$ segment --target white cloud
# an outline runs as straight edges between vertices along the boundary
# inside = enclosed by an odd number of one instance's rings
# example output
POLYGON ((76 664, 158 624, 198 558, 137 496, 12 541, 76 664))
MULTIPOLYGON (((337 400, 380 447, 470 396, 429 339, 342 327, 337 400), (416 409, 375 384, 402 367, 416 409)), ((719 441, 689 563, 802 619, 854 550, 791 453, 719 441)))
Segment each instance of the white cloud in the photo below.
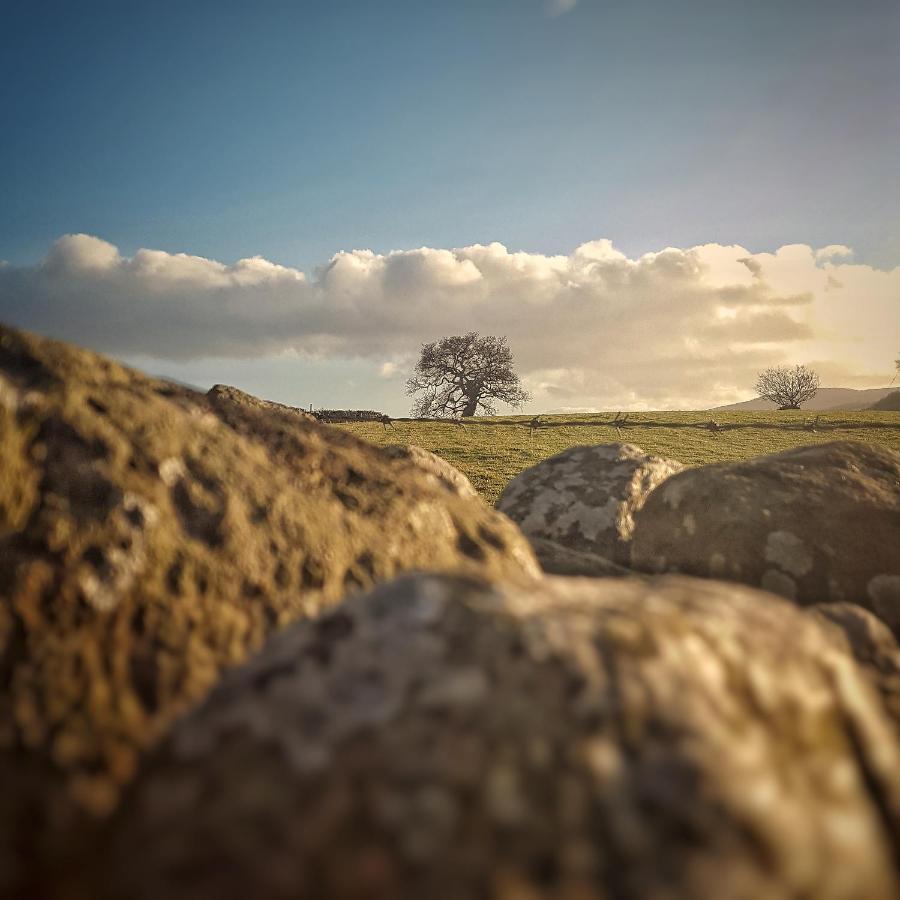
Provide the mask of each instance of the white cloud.
POLYGON ((816 258, 817 262, 821 262, 831 260, 838 258, 844 258, 853 256, 853 250, 845 245, 834 244, 823 247, 816 251, 816 258))
POLYGON ((424 248, 380 254, 365 250, 338 253, 312 277, 258 257, 227 264, 201 257, 141 249, 130 258, 97 237, 68 235, 56 242, 37 266, 0 266, 0 320, 77 342, 112 354, 184 361, 211 357, 256 358, 287 354, 335 359, 366 359, 384 382, 406 376, 421 342, 469 330, 507 335, 519 368, 535 398, 531 409, 599 407, 628 408, 700 407, 748 397, 758 368, 782 362, 815 363, 825 384, 881 385, 890 380, 900 325, 900 267, 887 271, 849 262, 847 248, 788 245, 772 253, 752 253, 743 247, 709 244, 686 249, 668 248, 630 260, 606 239, 585 243, 566 256, 511 252, 500 243, 451 249, 424 248))
POLYGON ((115 265, 119 258, 119 253, 115 246, 98 238, 83 234, 71 234, 59 239, 50 249, 43 261, 42 268, 48 272, 58 271, 64 274, 71 272, 104 271, 115 265))

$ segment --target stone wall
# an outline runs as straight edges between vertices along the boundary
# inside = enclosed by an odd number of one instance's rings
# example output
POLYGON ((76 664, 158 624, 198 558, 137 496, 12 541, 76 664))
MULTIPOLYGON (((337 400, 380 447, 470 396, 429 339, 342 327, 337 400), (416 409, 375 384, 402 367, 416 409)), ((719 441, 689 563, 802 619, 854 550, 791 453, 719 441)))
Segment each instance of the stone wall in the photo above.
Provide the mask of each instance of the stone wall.
POLYGON ((362 422, 369 421, 380 422, 390 418, 383 413, 371 410, 341 410, 322 409, 313 411, 312 415, 320 421, 331 424, 349 422, 362 422))

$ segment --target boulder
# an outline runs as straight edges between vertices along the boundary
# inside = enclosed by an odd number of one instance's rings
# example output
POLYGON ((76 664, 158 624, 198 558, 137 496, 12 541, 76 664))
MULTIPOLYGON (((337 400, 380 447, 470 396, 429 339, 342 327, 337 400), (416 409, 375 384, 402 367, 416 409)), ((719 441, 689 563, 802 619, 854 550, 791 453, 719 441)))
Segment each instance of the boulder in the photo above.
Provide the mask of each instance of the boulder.
POLYGON ((285 416, 287 421, 316 421, 314 416, 301 409, 272 401, 263 400, 229 385, 216 384, 207 393, 207 397, 211 406, 224 414, 236 407, 240 409, 254 409, 280 417, 285 416))
POLYGON ((109 812, 136 769, 141 752, 163 733, 174 717, 203 696, 223 668, 241 662, 274 628, 332 605, 349 591, 366 588, 406 570, 443 570, 500 579, 534 577, 540 573, 526 541, 507 519, 483 504, 452 495, 415 470, 399 471, 374 447, 344 433, 263 405, 202 394, 134 372, 99 355, 6 328, 0 331, 0 771, 21 786, 37 787, 37 800, 5 801, 0 814, 0 882, 13 869, 8 852, 20 863, 28 857, 24 844, 44 838, 40 821, 69 823, 70 805, 101 815, 109 812))
POLYGON ((529 540, 539 563, 544 572, 556 575, 599 577, 633 575, 637 574, 627 568, 589 551, 573 549, 541 537, 531 536, 529 540))
POLYGON ((444 489, 463 497, 473 498, 480 496, 466 476, 437 454, 416 445, 406 445, 394 444, 383 447, 383 452, 387 458, 412 465, 433 476, 444 489))
POLYGON ((847 649, 860 663, 884 670, 900 671, 897 662, 899 648, 894 636, 881 619, 859 605, 851 603, 826 603, 813 605, 809 609, 810 613, 832 626, 840 633, 847 649))
POLYGON ((463 578, 415 575, 357 596, 317 620, 298 623, 274 637, 261 654, 225 677, 203 706, 181 721, 150 760, 98 847, 94 865, 78 879, 95 898, 220 898, 418 900, 629 897, 656 900, 684 898, 896 898, 900 837, 900 747, 871 684, 815 618, 774 596, 742 586, 677 577, 651 580, 548 578, 531 588, 491 587, 463 578))
POLYGON ((830 604, 816 604, 808 608, 809 613, 825 624, 840 647, 852 655, 879 692, 886 710, 896 727, 900 730, 900 649, 893 634, 877 616, 857 604, 849 603, 834 603, 830 604))
MULTIPOLYGON (((515 521, 529 539, 547 540, 571 550, 587 552, 619 565, 630 565, 630 544, 635 514, 643 505, 649 493, 667 478, 684 468, 676 461, 648 455, 636 445, 613 443, 600 445, 572 447, 522 472, 507 485, 496 507, 515 521)), ((545 571, 565 575, 565 570, 559 571, 545 566, 545 571)), ((601 569, 595 575, 609 574, 601 569)))
POLYGON ((703 466, 678 473, 653 492, 636 516, 632 547, 632 567, 649 572, 675 572, 739 581, 778 593, 802 605, 823 602, 854 602, 877 613, 896 633, 900 632, 900 453, 882 446, 845 441, 808 446, 739 463, 703 466))

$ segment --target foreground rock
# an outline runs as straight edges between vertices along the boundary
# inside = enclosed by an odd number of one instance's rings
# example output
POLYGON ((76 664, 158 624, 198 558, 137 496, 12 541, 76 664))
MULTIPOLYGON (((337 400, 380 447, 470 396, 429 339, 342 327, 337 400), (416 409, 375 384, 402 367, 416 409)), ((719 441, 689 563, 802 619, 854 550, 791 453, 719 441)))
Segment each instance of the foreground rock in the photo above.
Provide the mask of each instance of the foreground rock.
POLYGON ((375 448, 338 431, 265 406, 212 399, 173 384, 149 378, 74 347, 3 329, 0 336, 0 770, 18 794, 0 807, 0 891, 13 866, 43 852, 26 846, 55 831, 48 822, 69 830, 73 806, 103 815, 115 806, 120 787, 133 776, 141 751, 161 734, 175 715, 203 696, 223 668, 242 661, 273 628, 326 607, 351 590, 367 588, 402 571, 427 568, 499 578, 527 577, 539 572, 526 541, 508 521, 484 505, 453 496, 413 469, 400 472, 375 448))
POLYGON ((433 476, 442 487, 462 497, 474 498, 480 496, 467 477, 440 456, 416 445, 389 445, 383 448, 383 452, 389 459, 396 460, 415 466, 433 476))
POLYGON ((862 664, 885 670, 900 670, 896 664, 898 645, 894 636, 881 619, 856 604, 848 603, 814 604, 809 611, 820 619, 838 629, 846 643, 846 648, 862 664))
MULTIPOLYGON (((643 505, 651 490, 684 467, 676 461, 648 455, 634 444, 612 444, 572 447, 524 471, 508 484, 497 503, 497 508, 514 520, 528 537, 552 542, 574 551, 590 553, 622 566, 630 565, 630 541, 634 525, 633 516, 643 505)), ((550 557, 544 563, 545 571, 567 575, 568 568, 556 570, 550 557)), ((589 574, 607 575, 602 569, 589 574)))
POLYGON ((809 607, 809 612, 829 628, 836 642, 853 657, 881 695, 885 708, 896 727, 900 730, 900 649, 892 633, 878 617, 856 604, 848 603, 818 604, 809 607))
POLYGON ((815 618, 771 595, 734 585, 674 577, 645 583, 629 579, 549 579, 532 590, 494 590, 460 579, 419 576, 352 599, 317 622, 299 623, 273 640, 259 657, 228 675, 202 707, 180 723, 144 772, 97 854, 98 896, 122 898, 368 898, 372 900, 560 898, 886 898, 898 896, 897 855, 900 826, 900 748, 871 685, 815 618))
POLYGON ((803 605, 822 602, 854 602, 874 611, 898 634, 900 625, 900 453, 881 446, 851 442, 838 442, 799 448, 741 463, 706 466, 678 473, 652 493, 636 517, 631 559, 635 568, 650 572, 674 571, 759 585, 803 605))

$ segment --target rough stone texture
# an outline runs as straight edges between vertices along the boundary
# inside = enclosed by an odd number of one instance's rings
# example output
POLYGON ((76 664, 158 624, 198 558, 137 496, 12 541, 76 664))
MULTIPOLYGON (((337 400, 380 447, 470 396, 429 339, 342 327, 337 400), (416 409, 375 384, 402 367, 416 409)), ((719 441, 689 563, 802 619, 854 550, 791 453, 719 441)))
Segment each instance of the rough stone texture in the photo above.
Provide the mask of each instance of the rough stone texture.
POLYGON ((649 572, 669 571, 739 581, 778 593, 802 605, 823 602, 854 602, 877 613, 895 633, 900 633, 900 453, 881 446, 851 442, 836 442, 800 448, 740 463, 707 466, 678 473, 654 491, 636 516, 631 558, 634 568, 649 572))
POLYGON ((815 618, 774 596, 741 586, 676 577, 654 580, 549 578, 532 589, 489 588, 458 578, 418 575, 353 598, 315 622, 302 622, 281 633, 250 664, 228 673, 206 703, 178 725, 145 769, 99 847, 91 896, 123 898, 315 898, 385 900, 677 899, 896 898, 900 802, 900 747, 871 684, 815 618))
POLYGON ((415 466, 436 478, 442 487, 460 496, 473 498, 480 496, 466 476, 437 454, 416 445, 401 445, 397 444, 384 447, 383 451, 389 459, 401 461, 415 466))
POLYGON ((286 417, 286 421, 295 421, 299 419, 305 421, 316 421, 315 417, 309 413, 301 409, 272 401, 263 400, 229 385, 216 384, 207 393, 207 397, 210 403, 215 409, 225 411, 234 406, 245 408, 250 408, 286 417))
POLYGON ((399 471, 376 448, 339 431, 263 405, 212 398, 132 371, 98 355, 4 328, 0 336, 0 771, 24 796, 0 806, 0 892, 14 865, 28 858, 27 845, 55 832, 47 823, 70 821, 70 804, 103 815, 115 805, 120 787, 133 776, 141 750, 153 742, 177 713, 203 696, 223 668, 243 660, 274 627, 324 608, 349 591, 370 586, 408 570, 425 569, 514 578, 540 574, 526 541, 508 520, 485 505, 456 497, 412 470, 399 471), (28 807, 28 786, 36 786, 40 796, 28 807))
POLYGON ((531 536, 529 540, 541 567, 548 574, 560 575, 598 577, 636 575, 631 570, 596 554, 586 551, 573 549, 541 537, 531 536))
POLYGON ((898 651, 898 645, 894 636, 881 619, 856 604, 850 603, 813 604, 809 611, 814 615, 838 628, 844 636, 847 648, 860 662, 878 667, 887 666, 892 667, 898 651))
MULTIPOLYGON (((634 525, 633 516, 643 505, 650 491, 666 479, 684 468, 679 462, 649 455, 635 445, 614 443, 570 448, 522 472, 505 487, 496 507, 517 522, 527 537, 549 540, 573 550, 588 552, 620 565, 630 565, 630 541, 634 525)), ((608 574, 598 570, 597 575, 608 574)))
POLYGON ((896 725, 900 730, 900 649, 893 634, 877 616, 856 604, 850 603, 817 604, 808 608, 810 613, 824 623, 831 631, 839 645, 854 657, 880 693, 886 709, 896 725))

